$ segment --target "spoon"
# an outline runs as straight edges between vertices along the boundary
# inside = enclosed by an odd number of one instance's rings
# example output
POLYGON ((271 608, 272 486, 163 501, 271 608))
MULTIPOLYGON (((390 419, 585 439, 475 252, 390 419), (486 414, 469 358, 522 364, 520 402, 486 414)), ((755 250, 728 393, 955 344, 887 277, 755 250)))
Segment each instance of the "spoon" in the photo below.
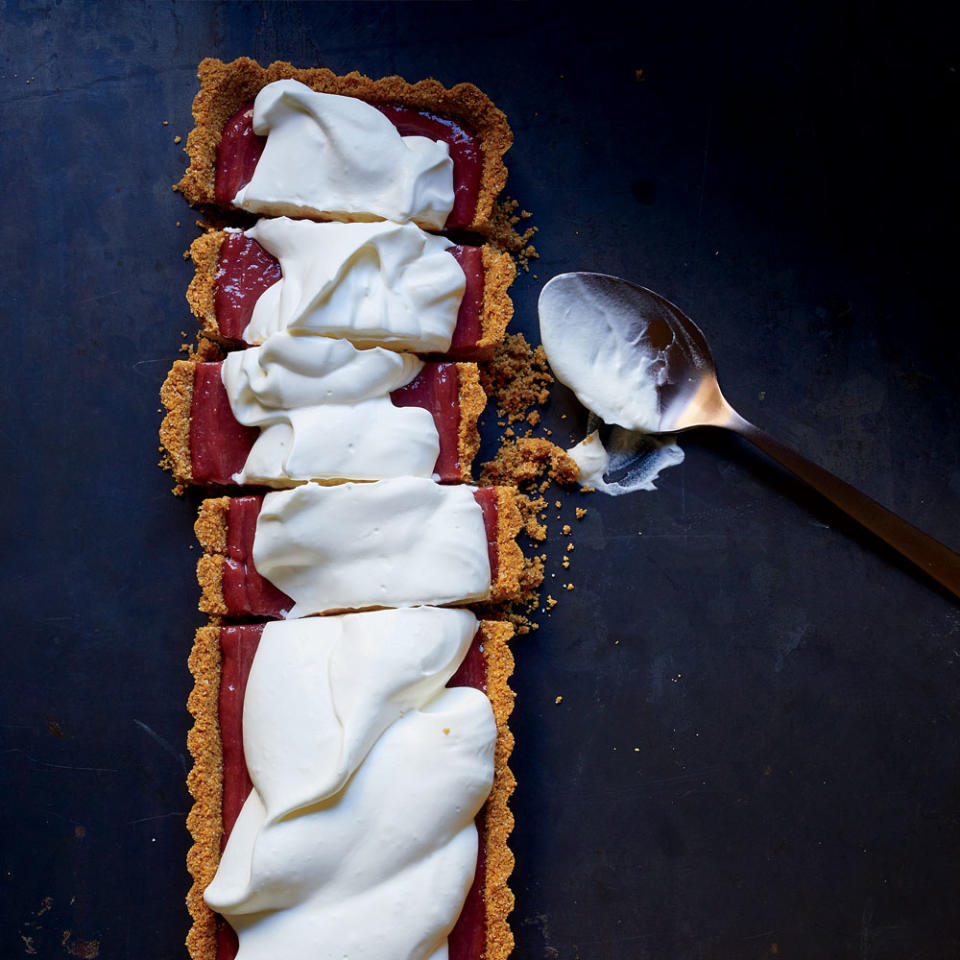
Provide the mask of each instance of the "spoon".
POLYGON ((707 425, 734 431, 784 466, 955 594, 960 597, 960 556, 839 478, 789 448, 739 415, 721 394, 711 350, 701 329, 670 302, 648 289, 609 275, 581 272, 555 276, 541 291, 539 306, 542 342, 557 378, 572 388, 584 405, 608 423, 656 434, 672 434, 707 425))

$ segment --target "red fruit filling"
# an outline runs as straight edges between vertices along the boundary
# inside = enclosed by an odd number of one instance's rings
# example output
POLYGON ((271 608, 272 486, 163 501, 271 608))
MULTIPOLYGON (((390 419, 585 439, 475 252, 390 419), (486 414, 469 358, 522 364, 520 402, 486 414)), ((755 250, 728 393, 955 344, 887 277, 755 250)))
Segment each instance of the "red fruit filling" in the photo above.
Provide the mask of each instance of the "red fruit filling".
MULTIPOLYGON (((482 153, 478 140, 456 121, 430 112, 399 105, 374 104, 404 136, 420 136, 447 142, 453 164, 454 204, 445 224, 445 230, 464 230, 472 224, 476 210, 482 170, 482 153)), ((233 199, 242 187, 249 183, 268 139, 253 132, 253 103, 240 107, 224 126, 218 147, 215 177, 215 200, 218 207, 232 207, 233 199)))
MULTIPOLYGON (((215 277, 214 308, 221 339, 231 344, 246 345, 243 334, 251 319, 255 304, 263 292, 281 278, 280 264, 258 242, 242 233, 228 233, 221 244, 215 277)), ((477 345, 482 336, 481 318, 485 277, 481 247, 456 245, 449 250, 464 271, 466 283, 464 294, 458 312, 449 356, 469 358, 477 353, 477 345)))
MULTIPOLYGON (((223 751, 222 834, 221 845, 223 849, 242 806, 252 787, 243 752, 242 707, 249 673, 263 630, 263 624, 221 627, 220 634, 222 660, 219 701, 219 721, 223 751)), ((485 906, 483 895, 486 861, 484 840, 485 806, 476 818, 480 839, 477 868, 461 914, 449 938, 449 960, 480 960, 485 942, 485 906)), ((448 684, 449 687, 470 686, 487 692, 487 669, 479 631, 463 662, 448 684)), ((227 922, 221 921, 218 928, 217 960, 234 960, 238 949, 236 934, 227 922)))
MULTIPOLYGON (((257 520, 262 502, 262 495, 230 498, 228 517, 227 554, 222 571, 222 596, 230 617, 250 616, 255 617, 282 618, 294 605, 294 601, 256 571, 253 561, 253 544, 257 520)), ((498 511, 495 487, 483 487, 472 492, 481 508, 485 527, 492 582, 496 581, 498 574, 498 511)))
MULTIPOLYGON (((221 377, 221 362, 195 364, 190 427, 191 473, 195 482, 229 485, 234 483, 233 476, 241 470, 252 447, 260 433, 260 428, 243 426, 234 418, 221 377)), ((434 469, 442 482, 459 482, 461 477, 458 437, 460 421, 459 392, 459 373, 455 363, 427 363, 409 384, 391 393, 391 401, 398 407, 417 406, 428 410, 433 417, 439 437, 440 449, 434 469)))
POLYGON ((257 241, 247 237, 242 233, 228 233, 223 240, 219 252, 215 277, 214 308, 220 334, 223 339, 238 344, 244 343, 242 335, 251 319, 254 306, 260 295, 282 277, 279 261, 270 255, 257 241))

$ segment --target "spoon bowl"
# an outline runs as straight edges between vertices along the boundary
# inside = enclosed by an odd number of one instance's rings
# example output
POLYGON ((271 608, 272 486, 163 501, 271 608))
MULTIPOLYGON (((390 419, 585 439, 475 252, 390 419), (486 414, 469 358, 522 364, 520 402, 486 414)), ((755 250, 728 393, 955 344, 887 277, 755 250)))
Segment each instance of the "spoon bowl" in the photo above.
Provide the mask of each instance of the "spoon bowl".
POLYGON ((703 425, 724 426, 734 412, 720 391, 711 349, 701 329, 671 302, 651 290, 616 277, 596 273, 578 272, 558 275, 545 284, 539 303, 542 338, 559 379, 573 388, 585 405, 607 422, 651 433, 676 433, 703 425), (572 335, 583 339, 577 346, 592 368, 604 368, 603 376, 586 388, 582 369, 553 360, 569 348, 572 335), (649 391, 652 401, 642 415, 619 395, 623 374, 636 382, 628 387, 649 391), (618 362, 610 362, 615 353, 618 362))
POLYGON ((960 556, 853 487, 785 445, 740 416, 725 399, 719 386, 711 350, 701 329, 675 305, 649 289, 609 275, 584 272, 561 274, 547 282, 539 298, 541 337, 556 378, 570 387, 585 406, 606 422, 645 432, 670 434, 706 426, 728 429, 738 433, 799 477, 954 593, 960 597, 960 556))

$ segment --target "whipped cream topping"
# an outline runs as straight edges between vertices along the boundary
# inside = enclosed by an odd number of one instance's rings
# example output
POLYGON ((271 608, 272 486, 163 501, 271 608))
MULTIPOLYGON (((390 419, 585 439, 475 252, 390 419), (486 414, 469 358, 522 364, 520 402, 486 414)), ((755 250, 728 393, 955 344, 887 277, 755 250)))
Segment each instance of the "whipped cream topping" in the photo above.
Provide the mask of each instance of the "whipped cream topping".
POLYGON ((401 222, 414 220, 429 228, 442 229, 454 203, 453 166, 447 143, 420 136, 403 136, 379 110, 356 98, 315 92, 298 81, 287 79, 268 84, 258 94, 254 103, 253 130, 268 139, 250 182, 234 197, 233 205, 249 211, 271 215, 283 214, 349 221, 385 219, 401 222))
POLYGON ((451 242, 426 233, 414 224, 376 223, 317 223, 280 218, 262 220, 245 232, 280 262, 282 277, 258 298, 243 336, 246 343, 261 343, 278 330, 346 338, 361 346, 383 344, 394 349, 424 352, 445 352, 450 347, 465 286, 464 272, 449 250, 451 242))
POLYGON ((237 820, 205 898, 237 930, 243 960, 395 960, 438 960, 446 956, 446 938, 460 911, 475 870, 478 841, 473 819, 492 787, 496 726, 489 700, 476 688, 444 688, 462 660, 476 629, 476 619, 468 611, 416 608, 267 624, 250 672, 243 708, 244 751, 254 787, 237 820))
POLYGON ((486 599, 491 591, 491 573, 483 515, 468 486, 442 486, 424 478, 404 477, 370 483, 321 486, 311 483, 289 490, 268 493, 263 500, 254 535, 253 558, 257 571, 295 601, 289 619, 326 611, 455 603, 486 599))
POLYGON ((354 479, 371 480, 406 475, 432 477, 439 451, 439 435, 430 411, 417 407, 395 407, 388 394, 414 379, 424 364, 416 357, 379 348, 359 350, 347 341, 316 337, 293 337, 284 331, 271 335, 263 345, 227 354, 220 371, 233 414, 239 423, 262 428, 241 472, 233 478, 239 483, 285 484, 292 481, 354 479))
POLYGON ((545 286, 539 298, 540 332, 547 358, 558 380, 571 388, 583 405, 606 422, 632 430, 656 432, 660 421, 658 387, 663 370, 658 353, 645 338, 648 322, 618 298, 617 288, 602 288, 580 279, 574 274, 557 276, 545 286))
POLYGON ((655 437, 639 431, 628 431, 615 426, 609 432, 606 445, 601 439, 598 430, 594 430, 582 441, 566 451, 579 468, 579 482, 600 492, 615 496, 642 490, 653 491, 661 470, 680 464, 684 459, 684 453, 674 441, 655 437), (606 479, 607 473, 617 478, 610 481, 606 479))

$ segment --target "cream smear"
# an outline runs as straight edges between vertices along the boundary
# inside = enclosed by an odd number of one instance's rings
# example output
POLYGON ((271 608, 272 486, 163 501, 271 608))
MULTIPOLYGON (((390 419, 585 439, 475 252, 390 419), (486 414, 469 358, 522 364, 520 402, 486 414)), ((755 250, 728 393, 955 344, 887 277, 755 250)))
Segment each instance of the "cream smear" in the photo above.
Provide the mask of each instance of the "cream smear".
POLYGON ((615 427, 609 430, 606 445, 601 439, 599 430, 595 429, 582 441, 566 452, 575 461, 580 471, 579 480, 581 485, 591 487, 598 491, 615 496, 640 490, 653 491, 661 470, 681 463, 685 455, 675 442, 652 437, 637 431, 628 431, 615 427))
POLYGON ((328 611, 468 602, 488 598, 492 584, 483 514, 469 486, 443 486, 424 478, 404 477, 370 483, 323 486, 311 483, 289 490, 266 494, 256 523, 253 557, 257 571, 295 601, 289 619, 328 611))
POLYGON ((420 136, 402 137, 395 126, 377 109, 356 98, 316 92, 298 81, 287 79, 267 84, 254 99, 253 130, 268 139, 250 182, 235 195, 234 206, 256 213, 351 221, 366 220, 415 221, 428 228, 442 229, 454 203, 453 166, 447 143, 420 136))
POLYGON ((549 363, 558 380, 571 388, 582 404, 605 423, 615 425, 607 437, 608 450, 591 423, 586 439, 567 451, 580 468, 580 483, 615 496, 640 489, 651 490, 661 469, 681 463, 685 456, 674 440, 647 436, 659 429, 660 418, 658 388, 663 383, 664 357, 645 340, 646 320, 617 296, 616 289, 576 283, 573 275, 565 275, 561 284, 546 284, 539 298, 541 338, 549 363), (604 477, 616 473, 620 478, 609 483, 604 477))
POLYGON ((424 363, 414 356, 377 348, 359 350, 347 341, 316 337, 294 337, 285 331, 271 335, 263 345, 229 353, 222 364, 221 375, 234 417, 243 425, 262 428, 241 472, 234 476, 236 482, 283 486, 309 480, 373 480, 406 475, 432 477, 439 452, 439 435, 431 413, 422 407, 395 407, 388 394, 416 378, 424 363))
POLYGON ((426 233, 414 224, 376 223, 317 223, 280 218, 262 220, 245 232, 280 262, 282 277, 258 298, 243 337, 248 344, 261 343, 278 330, 345 338, 360 346, 381 345, 414 352, 444 352, 449 349, 465 287, 464 272, 449 250, 450 241, 426 233))
POLYGON ((444 688, 465 656, 478 624, 471 612, 424 607, 267 624, 251 669, 243 707, 243 747, 253 785, 224 850, 216 876, 205 892, 206 903, 224 915, 238 933, 243 960, 385 960, 438 960, 446 956, 446 939, 461 909, 475 870, 478 842, 474 818, 491 789, 496 726, 489 700, 476 688, 444 688))

